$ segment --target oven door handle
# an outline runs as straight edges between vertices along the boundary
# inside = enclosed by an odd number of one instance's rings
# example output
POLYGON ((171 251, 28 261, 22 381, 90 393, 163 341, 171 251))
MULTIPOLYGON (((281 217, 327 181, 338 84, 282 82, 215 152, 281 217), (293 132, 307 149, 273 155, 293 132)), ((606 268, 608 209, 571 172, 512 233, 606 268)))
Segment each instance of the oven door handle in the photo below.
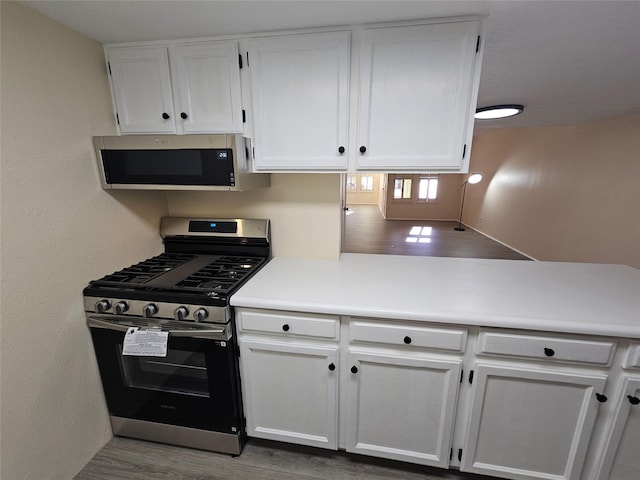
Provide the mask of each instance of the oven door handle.
MULTIPOLYGON (((168 332, 170 336, 177 337, 208 338, 221 339, 221 336, 228 340, 226 327, 212 327, 214 328, 181 330, 161 330, 168 332)), ((105 320, 94 316, 87 316, 87 322, 89 327, 106 329, 126 332, 130 327, 135 325, 123 323, 116 321, 105 320)))
POLYGON ((100 319, 92 316, 87 316, 87 323, 89 327, 99 328, 120 331, 125 332, 132 326, 124 324, 100 319))

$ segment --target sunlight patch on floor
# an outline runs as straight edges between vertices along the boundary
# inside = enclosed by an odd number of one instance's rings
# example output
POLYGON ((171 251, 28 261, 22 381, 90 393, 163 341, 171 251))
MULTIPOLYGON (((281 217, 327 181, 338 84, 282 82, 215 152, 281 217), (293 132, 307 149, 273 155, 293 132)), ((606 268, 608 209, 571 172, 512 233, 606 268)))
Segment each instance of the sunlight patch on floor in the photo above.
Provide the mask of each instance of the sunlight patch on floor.
POLYGON ((409 236, 405 240, 406 243, 431 243, 431 236, 433 229, 431 226, 413 226, 409 232, 409 236))

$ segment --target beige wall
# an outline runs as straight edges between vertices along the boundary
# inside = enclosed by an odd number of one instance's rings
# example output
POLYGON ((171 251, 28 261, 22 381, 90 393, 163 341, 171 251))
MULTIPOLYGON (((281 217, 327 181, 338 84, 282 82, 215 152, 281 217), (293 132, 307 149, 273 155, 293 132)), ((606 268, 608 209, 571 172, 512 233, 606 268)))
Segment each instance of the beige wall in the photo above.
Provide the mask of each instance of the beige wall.
POLYGON ((0 337, 1 367, 1 438, 2 460, 0 476, 3 480, 71 479, 111 436, 92 346, 83 313, 82 290, 88 281, 146 256, 162 251, 157 232, 159 217, 167 211, 165 196, 132 193, 111 196, 100 189, 91 142, 92 134, 114 134, 109 93, 101 46, 16 3, 1 1, 1 241, 2 308, 0 337))
MULTIPOLYGON (((413 201, 397 200, 393 200, 393 176, 389 174, 389 183, 386 194, 387 196, 386 215, 386 219, 419 220, 457 220, 459 216, 460 203, 461 199, 461 186, 463 182, 463 175, 457 174, 442 174, 437 177, 439 177, 438 188, 438 198, 436 202, 430 203, 413 201)), ((417 183, 420 175, 414 175, 413 187, 417 189, 417 183)))
POLYGON ((484 174, 483 182, 467 189, 464 219, 465 223, 539 260, 625 264, 640 268, 640 116, 636 115, 576 126, 503 129, 475 137, 470 169, 484 174))
POLYGON ((271 174, 271 187, 247 192, 171 192, 167 194, 170 214, 174 216, 217 216, 225 218, 241 217, 250 218, 267 218, 271 219, 273 255, 284 257, 336 259, 340 253, 340 224, 341 220, 340 195, 340 174, 271 174))

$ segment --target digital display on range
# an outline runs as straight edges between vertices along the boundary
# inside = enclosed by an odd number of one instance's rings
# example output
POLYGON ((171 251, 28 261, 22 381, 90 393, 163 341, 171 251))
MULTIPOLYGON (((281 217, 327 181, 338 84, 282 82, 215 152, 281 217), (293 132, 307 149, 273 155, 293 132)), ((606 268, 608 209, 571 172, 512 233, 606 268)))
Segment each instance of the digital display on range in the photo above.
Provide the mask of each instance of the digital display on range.
POLYGON ((233 221, 224 221, 202 220, 193 220, 189 222, 189 232, 195 232, 200 233, 207 232, 230 233, 237 233, 237 222, 233 221))

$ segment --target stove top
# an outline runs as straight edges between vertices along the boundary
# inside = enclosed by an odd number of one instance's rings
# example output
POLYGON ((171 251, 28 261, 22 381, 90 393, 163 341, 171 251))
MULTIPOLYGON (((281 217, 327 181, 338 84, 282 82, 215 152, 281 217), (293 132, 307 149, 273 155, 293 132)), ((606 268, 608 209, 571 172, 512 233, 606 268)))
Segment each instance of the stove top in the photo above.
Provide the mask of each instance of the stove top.
POLYGON ((237 288, 266 262, 266 258, 245 256, 163 253, 93 281, 89 285, 90 294, 94 296, 101 292, 115 294, 128 298, 150 299, 149 294, 159 301, 175 301, 183 298, 193 300, 204 298, 226 300, 237 288))
POLYGON ((148 317, 159 315, 170 307, 188 305, 193 312, 199 306, 228 307, 230 296, 270 259, 269 220, 217 219, 199 219, 164 217, 161 226, 161 235, 165 244, 165 252, 90 282, 84 291, 87 312, 96 312, 108 314, 143 315, 148 317))

